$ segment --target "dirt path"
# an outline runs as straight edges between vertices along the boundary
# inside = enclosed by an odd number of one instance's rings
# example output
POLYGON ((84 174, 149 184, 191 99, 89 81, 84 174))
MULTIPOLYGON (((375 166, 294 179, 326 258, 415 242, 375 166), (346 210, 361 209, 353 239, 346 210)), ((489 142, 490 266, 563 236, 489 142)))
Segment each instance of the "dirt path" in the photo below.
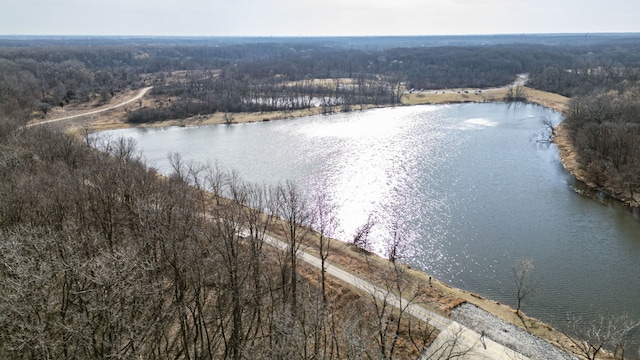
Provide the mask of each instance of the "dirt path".
POLYGON ((26 126, 28 127, 45 124, 67 120, 73 119, 85 116, 92 115, 104 112, 118 108, 127 105, 140 99, 146 95, 153 87, 147 87, 139 90, 136 95, 131 98, 125 100, 125 101, 98 109, 73 115, 63 117, 44 121, 30 124, 26 126))

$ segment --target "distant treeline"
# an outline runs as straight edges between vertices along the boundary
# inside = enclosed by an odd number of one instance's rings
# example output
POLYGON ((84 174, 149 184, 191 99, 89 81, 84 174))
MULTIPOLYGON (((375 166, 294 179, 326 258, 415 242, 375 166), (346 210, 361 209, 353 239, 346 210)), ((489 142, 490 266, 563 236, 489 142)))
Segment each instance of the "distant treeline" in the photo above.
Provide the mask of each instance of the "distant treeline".
POLYGON ((176 38, 169 44, 131 38, 89 46, 86 39, 79 40, 81 45, 67 45, 19 47, 0 47, 0 115, 24 118, 46 113, 53 106, 64 106, 70 102, 107 101, 124 89, 154 85, 154 95, 171 97, 172 103, 163 108, 142 109, 130 114, 129 121, 142 122, 192 116, 201 113, 282 110, 321 106, 385 105, 399 103, 402 89, 424 90, 461 87, 481 88, 504 85, 512 81, 517 73, 530 73, 532 87, 571 96, 619 87, 623 79, 630 83, 637 80, 640 61, 640 40, 625 38, 608 44, 599 42, 578 46, 554 46, 530 44, 382 48, 378 50, 363 50, 354 45, 355 39, 348 39, 348 45, 338 46, 318 40, 306 42, 294 38, 285 43, 275 41, 207 44, 187 38, 182 45, 176 38), (188 72, 186 76, 177 81, 173 74, 178 71, 188 72), (329 83, 310 82, 314 79, 332 79, 329 83))

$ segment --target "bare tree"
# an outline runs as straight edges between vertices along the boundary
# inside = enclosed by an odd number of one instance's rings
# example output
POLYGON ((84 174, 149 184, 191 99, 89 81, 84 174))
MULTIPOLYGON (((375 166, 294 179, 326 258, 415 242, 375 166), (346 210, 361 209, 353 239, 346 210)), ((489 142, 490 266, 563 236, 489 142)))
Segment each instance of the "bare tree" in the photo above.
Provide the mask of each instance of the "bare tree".
POLYGON ((292 311, 296 311, 297 295, 297 275, 298 271, 297 266, 297 261, 298 251, 305 242, 310 230, 311 215, 308 208, 306 201, 298 189, 293 182, 289 181, 277 188, 277 214, 283 220, 281 223, 281 229, 288 244, 285 265, 282 270, 282 285, 284 298, 290 301, 292 311))
POLYGON ((396 218, 391 225, 390 234, 390 238, 387 242, 387 255, 387 259, 395 264, 396 260, 404 258, 407 254, 407 241, 406 237, 408 236, 407 230, 402 220, 396 218))
POLYGON ((246 184, 247 193, 246 202, 242 204, 243 219, 243 230, 248 236, 243 237, 250 253, 248 264, 249 269, 247 283, 247 290, 252 293, 249 297, 248 325, 245 331, 245 339, 256 339, 263 324, 263 307, 265 302, 264 297, 267 290, 263 280, 265 276, 264 271, 265 266, 263 246, 267 230, 273 223, 273 216, 275 204, 274 199, 270 197, 270 193, 269 188, 246 184))
POLYGON ((505 96, 505 101, 510 102, 526 101, 526 95, 524 87, 519 85, 517 85, 511 84, 507 86, 507 92, 505 96))
POLYGON ((608 317, 602 316, 597 320, 593 322, 588 322, 579 317, 573 317, 568 320, 568 329, 562 333, 568 338, 570 346, 566 346, 564 350, 589 360, 595 360, 599 353, 606 349, 613 351, 617 359, 625 359, 624 355, 626 348, 626 341, 629 333, 634 329, 640 325, 640 321, 635 321, 631 319, 626 315, 622 315, 617 317, 613 316, 608 317))
POLYGON ((554 131, 554 127, 553 123, 549 117, 542 117, 541 119, 541 123, 543 127, 539 135, 537 142, 551 142, 553 138, 554 131))
POLYGON ((514 289, 517 301, 516 313, 521 320, 526 329, 526 323, 520 311, 524 301, 534 291, 532 282, 530 278, 530 274, 533 269, 533 261, 530 259, 525 259, 520 261, 518 265, 512 268, 512 276, 515 287, 514 289))
POLYGON ((367 222, 360 226, 356 231, 354 235, 351 243, 356 246, 366 251, 371 251, 370 236, 371 231, 375 224, 375 220, 373 219, 372 215, 369 215, 367 222))
POLYGON ((223 116, 224 121, 226 125, 230 125, 233 124, 235 116, 231 113, 227 112, 225 112, 223 116))
POLYGON ((400 297, 393 293, 399 291, 400 295, 407 285, 404 278, 398 268, 394 264, 393 276, 386 281, 384 293, 379 293, 377 289, 372 290, 372 306, 375 311, 373 321, 375 321, 374 327, 375 331, 374 335, 377 344, 380 357, 384 359, 392 359, 394 356, 406 310, 413 300, 400 297), (394 300, 398 300, 397 308, 394 300))
POLYGON ((326 261, 329 255, 331 248, 332 237, 337 226, 337 219, 333 214, 333 206, 327 198, 326 193, 316 194, 313 200, 313 215, 312 226, 318 235, 318 249, 321 262, 321 280, 323 299, 325 306, 327 301, 326 286, 326 261))
MULTIPOLYGON (((369 293, 374 314, 373 321, 374 337, 378 346, 378 354, 381 359, 394 359, 399 346, 400 334, 405 332, 409 334, 409 342, 413 345, 413 349, 420 353, 424 351, 433 333, 433 329, 419 319, 413 319, 406 310, 416 301, 422 290, 406 273, 406 268, 395 260, 403 257, 405 248, 401 246, 406 235, 405 229, 397 221, 390 230, 391 240, 388 267, 382 271, 381 276, 382 287, 370 289, 369 293)), ((376 272, 372 266, 369 272, 376 272)))
POLYGON ((449 330, 445 333, 429 333, 433 337, 438 336, 434 339, 429 337, 431 341, 429 346, 421 352, 420 360, 440 360, 463 359, 474 350, 474 346, 466 344, 463 337, 463 328, 459 328, 456 330, 449 330))

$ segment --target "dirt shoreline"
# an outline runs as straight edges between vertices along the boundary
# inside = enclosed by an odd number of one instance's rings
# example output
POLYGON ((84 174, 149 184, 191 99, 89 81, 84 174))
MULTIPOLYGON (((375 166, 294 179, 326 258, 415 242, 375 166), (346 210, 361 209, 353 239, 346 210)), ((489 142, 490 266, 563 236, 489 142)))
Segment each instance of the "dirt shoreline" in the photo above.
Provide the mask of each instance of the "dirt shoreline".
MULTIPOLYGON (((303 118, 322 114, 322 109, 318 107, 303 110, 243 113, 217 113, 209 115, 201 115, 183 119, 175 119, 150 123, 132 124, 125 121, 127 113, 141 107, 155 107, 155 101, 147 97, 140 100, 87 117, 70 119, 63 122, 71 131, 77 133, 92 132, 137 127, 174 127, 232 124, 273 121, 284 119, 303 118)), ((495 88, 479 92, 468 89, 454 89, 420 92, 416 92, 403 96, 400 106, 472 103, 503 102, 507 92, 507 88, 495 88)), ((525 93, 528 102, 540 105, 561 112, 568 101, 566 97, 525 87, 525 93)), ((45 122, 70 115, 77 116, 83 112, 94 112, 103 108, 113 107, 108 103, 100 107, 89 104, 80 104, 76 106, 68 106, 63 109, 55 109, 45 117, 31 123, 45 122)), ((350 111, 359 111, 388 106, 380 106, 366 105, 352 107, 350 111)), ((127 102, 127 97, 132 97, 138 92, 128 91, 125 95, 125 99, 118 98, 117 102, 127 102)), ((334 112, 343 112, 340 108, 336 107, 334 112)))

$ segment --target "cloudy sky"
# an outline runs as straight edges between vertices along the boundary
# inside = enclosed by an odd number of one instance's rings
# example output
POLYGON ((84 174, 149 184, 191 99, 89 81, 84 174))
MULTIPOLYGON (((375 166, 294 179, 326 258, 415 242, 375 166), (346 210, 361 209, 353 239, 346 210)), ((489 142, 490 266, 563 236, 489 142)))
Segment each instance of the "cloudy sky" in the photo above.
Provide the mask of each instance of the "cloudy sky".
POLYGON ((187 36, 317 36, 506 34, 576 32, 640 32, 640 1, 636 0, 364 0, 0 0, 0 34, 7 35, 164 35, 187 36))

